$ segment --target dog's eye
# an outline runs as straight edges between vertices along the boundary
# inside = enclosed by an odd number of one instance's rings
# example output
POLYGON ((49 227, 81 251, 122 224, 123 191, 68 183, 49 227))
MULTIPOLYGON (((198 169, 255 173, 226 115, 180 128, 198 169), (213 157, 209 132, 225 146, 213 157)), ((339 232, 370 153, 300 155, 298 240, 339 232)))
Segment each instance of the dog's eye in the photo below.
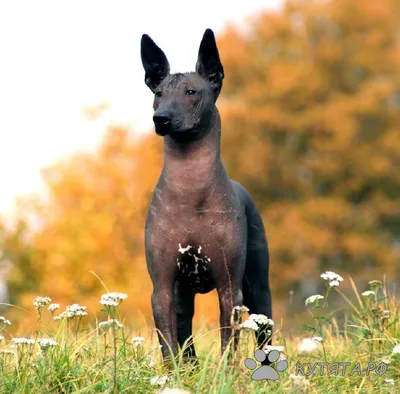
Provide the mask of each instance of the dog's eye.
POLYGON ((158 91, 154 94, 158 97, 161 97, 162 96, 162 92, 160 91, 158 91))
POLYGON ((193 95, 197 92, 194 90, 188 89, 190 90, 187 90, 185 94, 188 95, 193 95))

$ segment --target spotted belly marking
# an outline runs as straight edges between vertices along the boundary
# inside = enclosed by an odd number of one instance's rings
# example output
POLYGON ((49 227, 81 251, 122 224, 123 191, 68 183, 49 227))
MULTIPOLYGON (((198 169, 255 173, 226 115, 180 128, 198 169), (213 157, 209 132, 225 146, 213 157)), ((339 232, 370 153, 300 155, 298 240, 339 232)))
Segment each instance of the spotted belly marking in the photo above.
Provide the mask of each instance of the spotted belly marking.
POLYGON ((190 244, 184 247, 180 244, 178 250, 181 255, 177 259, 178 275, 178 279, 184 282, 195 293, 207 293, 215 287, 212 279, 210 275, 209 264, 212 260, 201 253, 203 247, 199 246, 196 248, 190 244))

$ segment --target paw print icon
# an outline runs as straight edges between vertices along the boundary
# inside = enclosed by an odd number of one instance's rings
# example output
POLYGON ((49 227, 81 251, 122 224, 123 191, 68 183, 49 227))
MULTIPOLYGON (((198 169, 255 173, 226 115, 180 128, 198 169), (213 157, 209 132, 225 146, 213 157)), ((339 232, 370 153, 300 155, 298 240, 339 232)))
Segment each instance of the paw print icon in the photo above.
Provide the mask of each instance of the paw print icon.
POLYGON ((254 358, 261 363, 265 361, 267 357, 269 362, 272 363, 277 362, 275 368, 269 365, 262 365, 256 369, 257 365, 256 361, 251 358, 246 359, 244 363, 247 368, 251 370, 255 370, 251 376, 253 380, 278 380, 280 376, 279 373, 285 371, 288 367, 288 363, 286 360, 282 360, 278 361, 280 357, 280 352, 277 350, 273 350, 268 353, 268 356, 266 354, 263 350, 256 350, 254 354, 254 358))

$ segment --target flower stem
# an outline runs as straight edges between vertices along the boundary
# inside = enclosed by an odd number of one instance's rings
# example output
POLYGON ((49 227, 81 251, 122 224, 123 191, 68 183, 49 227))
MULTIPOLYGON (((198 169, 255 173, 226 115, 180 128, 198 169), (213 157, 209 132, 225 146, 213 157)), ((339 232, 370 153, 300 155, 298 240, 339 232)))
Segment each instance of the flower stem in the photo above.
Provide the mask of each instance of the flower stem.
POLYGON ((117 353, 116 334, 116 328, 115 324, 112 324, 113 340, 113 356, 114 376, 114 393, 116 394, 118 393, 117 380, 117 353))

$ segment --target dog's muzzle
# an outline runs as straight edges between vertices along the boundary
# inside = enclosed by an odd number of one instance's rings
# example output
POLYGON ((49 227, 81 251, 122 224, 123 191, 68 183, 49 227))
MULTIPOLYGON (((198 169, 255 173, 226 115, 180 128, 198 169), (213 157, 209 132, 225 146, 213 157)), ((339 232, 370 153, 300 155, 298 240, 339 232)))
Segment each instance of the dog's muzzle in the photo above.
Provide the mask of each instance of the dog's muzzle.
POLYGON ((156 133, 161 136, 163 136, 167 135, 170 130, 171 124, 171 116, 168 114, 154 114, 153 119, 155 126, 156 133))

